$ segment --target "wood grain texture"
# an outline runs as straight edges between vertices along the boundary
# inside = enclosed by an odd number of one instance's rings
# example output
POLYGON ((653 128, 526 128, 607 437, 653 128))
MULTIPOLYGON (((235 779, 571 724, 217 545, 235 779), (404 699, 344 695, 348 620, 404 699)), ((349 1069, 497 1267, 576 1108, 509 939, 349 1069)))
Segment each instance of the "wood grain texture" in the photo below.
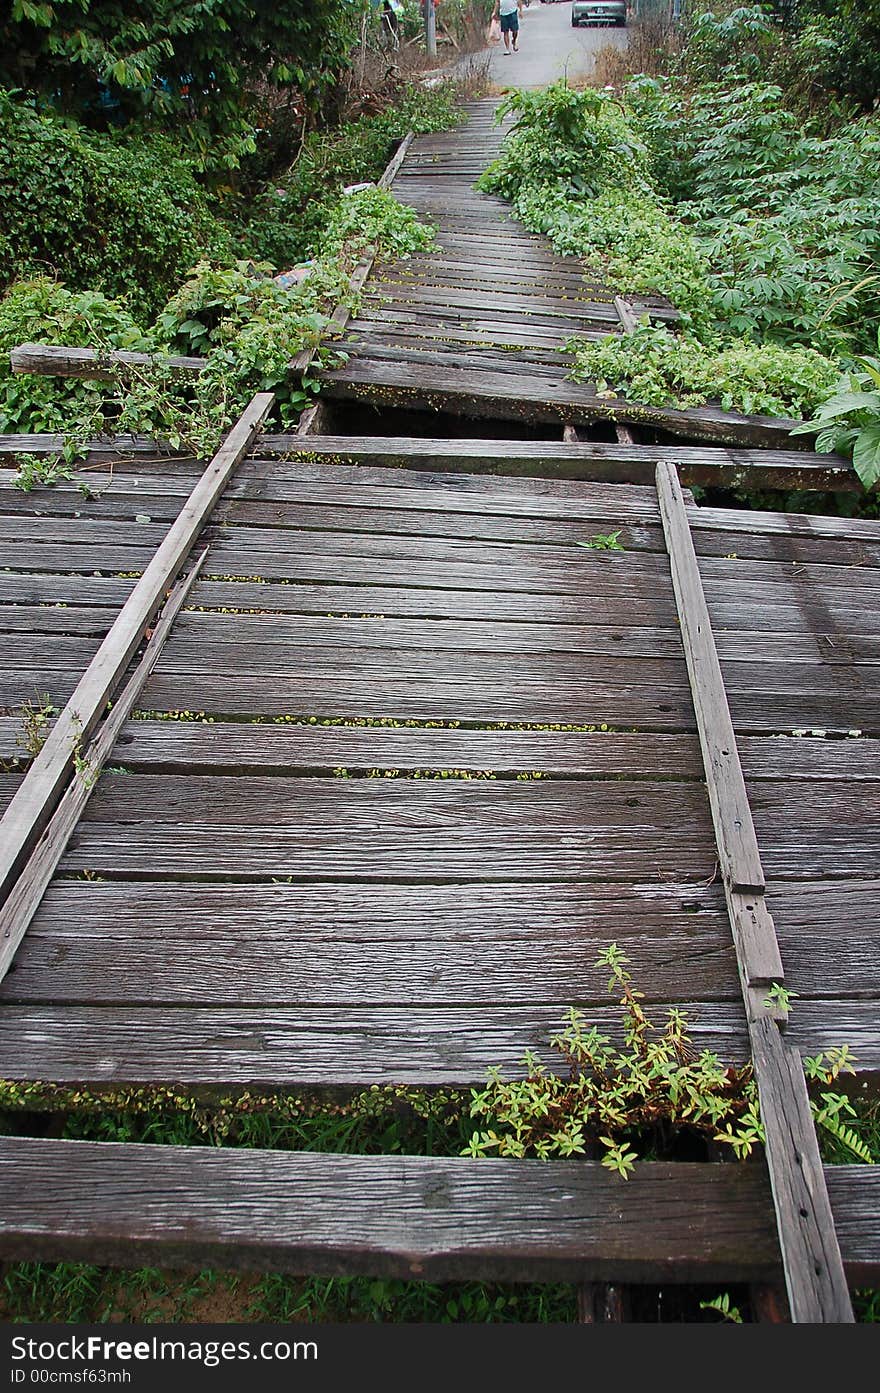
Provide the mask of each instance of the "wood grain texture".
MULTIPOLYGON (((35 1140, 9 1137, 0 1140, 0 1159, 11 1182, 10 1203, 0 1229, 0 1251, 7 1260, 84 1260, 127 1266, 190 1263, 227 1269, 450 1280, 583 1280, 585 1276, 647 1281, 727 1281, 774 1277, 778 1268, 767 1182, 758 1167, 643 1164, 627 1184, 626 1205, 621 1208, 619 1182, 597 1163, 328 1156, 263 1151, 35 1140)), ((838 1167, 828 1173, 851 1280, 868 1281, 880 1267, 876 1177, 868 1167, 838 1167)))
POLYGON ((256 396, 231 430, 151 560, 144 573, 70 697, 16 795, 0 822, 0 895, 5 896, 23 861, 48 820, 71 768, 74 744, 88 737, 142 638, 166 591, 174 581, 201 528, 223 490, 225 482, 254 439, 274 400, 270 393, 256 396))
POLYGON ((114 380, 118 373, 128 367, 133 367, 189 373, 202 373, 206 360, 198 357, 162 356, 119 350, 100 351, 88 348, 75 348, 39 343, 25 343, 10 351, 10 364, 14 373, 106 380, 114 380))
MULTIPOLYGON (((0 1077, 78 1083, 154 1083, 274 1088, 382 1083, 483 1086, 490 1065, 521 1077, 524 1050, 531 1049, 548 1065, 558 1066, 558 1056, 547 1047, 548 1037, 560 1029, 569 1003, 563 1000, 551 1005, 428 1008, 336 1007, 261 1008, 175 1007, 5 1005, 0 1015, 0 1077)), ((880 1073, 876 1002, 830 995, 820 1000, 799 1002, 786 1034, 803 1055, 849 1043, 864 1075, 880 1073)), ((751 1056, 742 1004, 677 1000, 669 1002, 686 1010, 694 1049, 711 1049, 727 1062, 743 1062, 751 1056)), ((622 1043, 618 1007, 590 1006, 590 1023, 622 1043)))
POLYGON ((852 1323, 854 1319, 830 1198, 826 1185, 800 1056, 783 1038, 775 1022, 766 1017, 749 1016, 749 1031, 766 1141, 765 1146, 791 1316, 794 1323, 852 1323))
POLYGON ((714 637, 678 477, 673 465, 662 463, 657 465, 657 488, 695 713, 723 882, 727 896, 738 960, 746 987, 782 980, 783 970, 772 921, 763 903, 765 878, 714 637))
MULTIPOLYGON (((137 771, 248 774, 281 770, 302 774, 346 768, 350 773, 378 769, 416 770, 448 768, 506 774, 538 770, 554 776, 612 777, 702 779, 703 773, 696 736, 564 731, 507 731, 293 725, 264 725, 136 720, 128 723, 116 744, 115 761, 137 771)), ((741 760, 749 783, 795 779, 844 781, 851 795, 854 781, 873 783, 880 779, 880 749, 875 739, 739 738, 741 760)), ((13 755, 19 726, 13 718, 0 718, 0 756, 13 755)))
POLYGON ((162 608, 139 661, 89 744, 77 751, 82 767, 76 769, 74 780, 67 786, 40 839, 33 848, 23 869, 0 907, 0 980, 9 971, 17 948, 28 928, 74 829, 84 810, 113 746, 164 646, 179 611, 190 591, 206 555, 206 550, 195 562, 188 575, 174 586, 162 608))

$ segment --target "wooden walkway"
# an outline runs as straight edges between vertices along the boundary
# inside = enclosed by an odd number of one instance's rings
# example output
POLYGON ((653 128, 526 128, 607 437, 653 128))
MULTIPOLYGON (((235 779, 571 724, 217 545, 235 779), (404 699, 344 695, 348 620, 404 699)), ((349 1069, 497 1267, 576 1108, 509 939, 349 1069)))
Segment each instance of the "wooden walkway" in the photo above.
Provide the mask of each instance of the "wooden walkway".
MULTIPOLYGON (((318 438, 303 442, 300 460, 255 456, 238 467, 200 539, 209 557, 72 836, 0 990, 0 1075, 47 1082, 277 1088, 385 1083, 476 1085, 493 1063, 513 1071, 528 1047, 549 1060, 546 1041, 572 1003, 613 1034, 619 1028, 594 958, 612 940, 625 949, 652 1008, 685 1008, 695 1043, 733 1062, 749 1058, 748 1032, 656 489, 621 485, 389 468, 351 444, 352 464, 323 463, 318 438), (615 531, 623 551, 592 550, 582 544, 615 531)), ((865 1071, 878 1071, 877 852, 880 524, 694 508, 687 505, 747 782, 788 987, 800 996, 786 1036, 804 1054, 847 1042, 865 1071)), ((21 784, 21 705, 44 694, 62 707, 198 479, 197 465, 133 454, 87 476, 92 501, 68 485, 24 496, 2 475, 0 741, 7 801, 21 784)), ((89 1151, 10 1140, 0 1152, 22 1177, 71 1171, 70 1187, 32 1223, 48 1225, 45 1252, 75 1255, 113 1215, 77 1237, 57 1207, 94 1184, 89 1151)), ((755 1224, 767 1224, 767 1199, 718 1191, 711 1181, 702 1227, 678 1273, 766 1273, 764 1248, 718 1251, 719 1215, 749 1204, 755 1224)), ((667 1224, 626 1262, 598 1229, 577 1249, 592 1274, 657 1272, 656 1246, 677 1241, 667 1224)), ((343 1249, 305 1224, 278 1254, 261 1239, 258 1265, 289 1265, 330 1246, 316 1270, 340 1270, 343 1249)), ((170 1166, 184 1195, 201 1207, 203 1159, 165 1154, 153 1178, 165 1194, 170 1166)), ((844 1211, 840 1239, 851 1276, 880 1258, 864 1232, 847 1248, 851 1207, 832 1186, 844 1211)), ((214 1217, 192 1251, 244 1261, 240 1242, 214 1217)), ((170 1261, 179 1250, 149 1201, 142 1253, 170 1261)), ((509 1271, 504 1254, 469 1266, 452 1239, 429 1271, 509 1271)), ((150 1195, 136 1148, 116 1223, 131 1241, 132 1194, 150 1195)), ((367 1218, 366 1269, 406 1271, 367 1218)), ((549 1263, 527 1269, 572 1276, 572 1234, 549 1263)), ((0 1244, 13 1254, 45 1251, 14 1224, 0 1244)), ((648 1209, 672 1181, 652 1169, 645 1178, 648 1209)), ((567 1222, 548 1198, 548 1233, 567 1222)), ((297 1184, 311 1183, 297 1158, 286 1159, 297 1184)), ((456 1162, 442 1181, 458 1193, 456 1162)))
MULTIPOLYGON (((697 1040, 738 1059, 746 1053, 741 1004, 656 498, 645 489, 259 460, 243 465, 211 521, 209 562, 140 702, 150 717, 129 722, 39 913, 0 994, 0 1072, 31 1078, 239 1083, 476 1082, 492 1062, 511 1067, 576 1001, 604 1022, 611 1018, 593 962, 603 944, 622 942, 652 1000, 689 1007, 697 1040), (623 553, 587 550, 576 543, 619 529, 623 553), (401 777, 448 769, 474 778, 401 777)), ((846 1040, 867 1068, 878 1068, 876 926, 880 526, 871 523, 694 510, 694 534, 749 786, 783 954, 801 999, 790 1032, 807 1053, 846 1040)), ((110 488, 89 506, 68 486, 30 496, 3 487, 3 651, 0 686, 3 756, 15 758, 21 704, 44 692, 61 707, 195 478, 183 464, 150 475, 138 461, 118 464, 110 488)))
POLYGON ((583 425, 608 429, 608 422, 630 423, 676 436, 784 449, 809 443, 787 438, 794 422, 743 416, 712 407, 681 412, 609 400, 589 384, 578 385, 566 379, 572 360, 563 349, 572 334, 598 339, 612 332, 626 332, 630 313, 662 322, 677 319, 675 308, 659 297, 632 298, 623 305, 601 275, 555 253, 546 238, 530 232, 514 218, 505 200, 476 192, 474 182, 500 150, 506 130, 494 125, 495 100, 469 104, 466 123, 457 130, 414 139, 394 177, 394 194, 435 227, 439 249, 372 270, 358 316, 350 324, 343 343, 350 360, 322 377, 324 398, 363 401, 377 408, 404 407, 523 422, 583 425))
MULTIPOLYGON (((880 841, 880 522, 697 508, 678 481, 828 487, 846 466, 788 450, 783 424, 698 412, 637 416, 569 384, 560 343, 573 327, 601 333, 622 309, 468 187, 499 139, 485 105, 472 111, 468 134, 413 143, 393 165, 415 206, 438 214, 446 255, 441 277, 428 257, 369 282, 363 315, 350 326, 351 362, 327 378, 327 394, 499 418, 592 423, 594 438, 569 430, 565 442, 309 435, 321 417, 309 411, 297 437, 259 434, 273 399, 256 397, 207 467, 140 441, 105 442, 91 450, 83 482, 24 495, 0 477, 0 1077, 68 1086, 169 1085, 212 1092, 481 1084, 492 1065, 516 1072, 527 1049, 554 1065, 548 1042, 572 1004, 617 1039, 621 1025, 595 958, 613 941, 626 951, 650 1014, 683 1008, 694 1047, 754 1065, 766 1131, 766 1166, 643 1163, 625 1189, 597 1163, 338 1157, 0 1138, 0 1255, 312 1272, 587 1281, 785 1281, 794 1320, 851 1320, 847 1286, 880 1278, 880 1172, 861 1166, 821 1167, 799 1057, 846 1043, 865 1077, 880 1073, 877 852, 880 841), (528 268, 536 289, 482 294, 479 258, 493 247, 528 268), (772 982, 797 995, 792 1016, 765 1001, 772 982), (535 368, 525 411, 511 385, 535 368), (49 737, 39 754, 33 736, 38 709, 49 737), (732 445, 668 444, 675 434, 732 445)), ((95 354, 72 364, 66 349, 26 347, 18 370, 95 374, 95 354)))
MULTIPOLYGON (((390 468, 350 444, 351 464, 323 463, 317 437, 290 460, 256 454, 236 470, 199 541, 209 557, 74 832, 0 990, 0 1076, 91 1085, 159 1083, 227 1088, 480 1083, 493 1063, 513 1071, 528 1047, 549 1060, 546 1041, 571 1003, 616 1034, 596 956, 612 940, 624 947, 653 1009, 685 1008, 695 1044, 741 1062, 751 1051, 656 489, 647 487, 390 468), (594 550, 582 544, 615 531, 623 551, 594 550)), ((789 988, 800 996, 786 1036, 804 1054, 847 1042, 866 1071, 880 1070, 877 902, 880 524, 687 507, 721 660, 789 988)), ((0 791, 8 800, 22 779, 21 705, 44 694, 63 705, 198 479, 198 465, 131 454, 87 476, 92 501, 68 484, 23 496, 4 471, 0 488, 1 753, 7 764, 0 791)), ((702 1231, 689 1271, 716 1271, 720 1252, 702 1231)), ((764 1271, 760 1249, 727 1256, 727 1271, 764 1271)), ((81 1252, 55 1212, 52 1251, 81 1252)), ((591 1272, 607 1273, 614 1257, 594 1234, 591 1272)), ((40 1153, 52 1175, 71 1164, 61 1143, 40 1153)), ((571 1275, 570 1242, 544 1270, 571 1275)), ((863 1238, 858 1261, 843 1245, 850 1272, 871 1270, 863 1238)), ((34 1253, 33 1239, 7 1234, 7 1251, 34 1253)), ((7 1143, 9 1157, 34 1156, 36 1143, 7 1143)), ((713 1190, 705 1203, 708 1228, 724 1203, 713 1190)), ((142 1251, 173 1256, 167 1233, 142 1251)), ((431 1270, 472 1270, 448 1255, 431 1270)), ((88 1155, 70 1182, 88 1187, 88 1155)), ((285 1261, 302 1261, 303 1231, 285 1261)))

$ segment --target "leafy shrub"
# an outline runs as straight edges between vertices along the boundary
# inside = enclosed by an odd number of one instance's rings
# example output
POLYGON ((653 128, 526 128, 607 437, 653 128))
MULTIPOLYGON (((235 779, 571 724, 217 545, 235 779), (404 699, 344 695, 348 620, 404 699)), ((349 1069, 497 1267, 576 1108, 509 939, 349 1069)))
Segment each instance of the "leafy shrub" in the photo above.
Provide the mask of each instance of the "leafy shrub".
POLYGON ((356 33, 359 9, 347 0, 309 0, 309 4, 265 4, 252 0, 207 0, 183 4, 178 0, 119 0, 111 5, 99 0, 18 0, 0 13, 0 84, 25 91, 42 103, 97 126, 139 120, 152 130, 165 129, 205 165, 235 166, 243 153, 253 148, 252 116, 259 84, 296 85, 312 106, 336 86, 356 33))
POLYGON ((822 352, 844 354, 870 347, 880 310, 880 189, 875 176, 880 154, 880 129, 875 119, 852 120, 829 136, 820 137, 784 106, 782 89, 770 84, 739 84, 731 90, 713 86, 689 93, 668 83, 640 79, 628 89, 628 107, 651 153, 651 167, 661 191, 676 200, 675 215, 683 222, 710 269, 709 280, 718 319, 734 331, 789 344, 807 341, 822 352))
MULTIPOLYGON (((69 457, 75 457, 76 447, 103 429, 156 435, 201 455, 209 455, 255 391, 276 390, 282 423, 292 420, 308 401, 308 392, 290 377, 290 362, 303 348, 317 347, 337 302, 352 302, 348 278, 367 245, 383 254, 405 255, 431 244, 432 232, 386 191, 371 189, 342 200, 326 228, 323 255, 315 259, 307 279, 287 289, 274 278, 272 266, 247 261, 220 268, 204 261, 164 307, 150 336, 142 334, 125 310, 98 294, 74 294, 47 280, 14 288, 0 307, 0 351, 24 340, 78 344, 100 348, 137 347, 193 353, 206 357, 206 367, 198 374, 176 374, 161 356, 147 368, 121 367, 112 383, 87 383, 29 376, 0 378, 6 392, 5 429, 58 431, 66 436, 69 457)), ((321 358, 333 358, 332 345, 320 350, 321 358)))
POLYGON ((274 178, 250 200, 241 216, 240 245, 243 253, 286 268, 311 255, 322 239, 331 207, 335 206, 343 186, 379 179, 396 145, 410 130, 420 134, 456 126, 461 116, 454 104, 455 88, 451 83, 430 91, 407 86, 399 94, 395 105, 377 115, 365 116, 331 130, 314 131, 307 135, 292 168, 274 178))
MULTIPOLYGON (((840 378, 835 394, 821 404, 813 420, 796 428, 792 433, 816 433, 816 449, 821 452, 835 451, 852 454, 854 467, 867 490, 880 483, 880 356, 858 358, 855 369, 840 378)), ((878 354, 880 354, 880 330, 878 330, 878 354)))
POLYGON ((657 406, 672 405, 683 409, 702 406, 709 400, 719 401, 723 409, 761 415, 801 415, 814 409, 832 388, 839 374, 834 363, 809 348, 788 348, 741 339, 708 342, 690 335, 676 336, 663 327, 642 323, 631 335, 607 338, 595 344, 574 339, 570 345, 577 360, 572 375, 576 380, 596 380, 601 390, 623 392, 639 401, 657 406))
POLYGON ((805 88, 811 97, 832 93, 855 101, 869 111, 880 97, 880 7, 877 0, 799 0, 795 25, 781 71, 795 88, 805 88))
POLYGON ((73 292, 46 278, 16 284, 0 302, 0 432, 37 432, 64 433, 78 420, 92 435, 100 431, 103 424, 103 391, 100 384, 78 380, 13 374, 8 363, 10 350, 25 341, 50 342, 63 346, 147 350, 153 345, 123 306, 94 291, 73 292))
MULTIPOLYGON (((523 1079, 503 1080, 498 1069, 490 1070, 486 1089, 472 1093, 471 1116, 484 1121, 484 1129, 475 1131, 463 1153, 477 1158, 491 1152, 502 1156, 547 1158, 583 1155, 605 1148, 601 1163, 626 1180, 641 1155, 666 1158, 684 1135, 728 1145, 738 1159, 746 1159, 765 1138, 752 1066, 727 1068, 713 1052, 692 1053, 685 1014, 673 1007, 662 1027, 655 1026, 641 1005, 645 994, 634 989, 627 956, 613 943, 599 955, 596 966, 610 969, 609 992, 619 1001, 622 1017, 622 1048, 587 1022, 580 1012, 571 1008, 565 1028, 549 1042, 562 1055, 565 1075, 551 1074, 530 1051, 523 1060, 528 1072, 523 1079)), ((844 1093, 826 1091, 843 1073, 854 1074, 854 1058, 845 1045, 804 1060, 806 1078, 825 1090, 810 1100, 814 1123, 841 1159, 873 1163, 871 1144, 862 1134, 858 1113, 844 1093)))
POLYGON ((151 317, 195 262, 206 256, 221 261, 230 257, 229 237, 189 165, 167 142, 157 139, 127 142, 117 135, 99 135, 39 114, 0 92, 0 164, 5 172, 3 197, 0 201, 0 238, 10 250, 3 264, 6 283, 17 277, 53 274, 78 290, 93 289, 112 297, 127 297, 135 315, 151 317))
POLYGON ((780 31, 772 21, 770 5, 739 6, 719 15, 715 10, 698 11, 689 18, 685 45, 678 65, 701 83, 722 79, 755 78, 762 76, 780 44, 780 31))

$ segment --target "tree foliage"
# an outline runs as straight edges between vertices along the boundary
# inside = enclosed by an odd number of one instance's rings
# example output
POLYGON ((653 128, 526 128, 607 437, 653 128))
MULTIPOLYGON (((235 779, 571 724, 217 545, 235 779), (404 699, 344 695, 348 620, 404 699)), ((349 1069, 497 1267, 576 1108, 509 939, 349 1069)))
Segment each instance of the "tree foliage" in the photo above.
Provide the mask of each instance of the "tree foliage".
POLYGON ((243 151, 252 148, 252 96, 257 83, 294 84, 308 100, 315 100, 334 83, 350 49, 357 9, 346 0, 314 0, 289 6, 265 0, 0 0, 0 84, 94 125, 139 119, 177 130, 203 158, 234 164, 243 151))

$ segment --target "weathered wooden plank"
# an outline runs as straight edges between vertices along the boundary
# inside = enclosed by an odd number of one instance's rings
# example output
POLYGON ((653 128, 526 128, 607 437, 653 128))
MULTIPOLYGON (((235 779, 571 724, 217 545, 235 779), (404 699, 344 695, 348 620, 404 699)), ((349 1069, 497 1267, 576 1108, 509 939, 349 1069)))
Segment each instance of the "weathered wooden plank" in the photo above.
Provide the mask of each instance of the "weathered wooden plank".
MULTIPOLYGON (((445 768, 506 774, 538 770, 557 776, 703 779, 703 768, 696 736, 628 733, 607 734, 570 731, 477 730, 331 726, 134 720, 128 723, 117 743, 114 760, 136 771, 249 774, 282 769, 297 774, 344 768, 353 773, 375 769, 408 771, 445 768)), ((880 751, 877 740, 745 737, 738 740, 743 768, 749 782, 792 779, 843 780, 850 791, 854 781, 880 781, 880 751)), ((0 757, 14 754, 20 723, 12 718, 0 718, 0 757)))
POLYGON ((783 971, 772 923, 761 901, 765 880, 719 660, 679 482, 673 465, 662 463, 657 465, 657 486, 684 649, 705 770, 722 877, 727 892, 752 898, 752 903, 731 904, 731 923, 746 987, 781 980, 783 971))
MULTIPOLYGON (((521 1076, 523 1051, 531 1048, 549 1066, 559 1067, 559 1056, 547 1048, 547 1039, 560 1028, 568 1003, 562 1001, 551 1006, 423 1008, 309 1007, 267 1009, 172 1007, 5 1006, 0 1015, 0 1077, 82 1083, 169 1083, 272 1088, 383 1083, 452 1086, 481 1086, 491 1064, 521 1076)), ((830 996, 818 1001, 800 1001, 786 1033, 803 1055, 849 1043, 865 1075, 880 1071, 876 1003, 830 996)), ((689 1032, 695 1050, 710 1049, 732 1064, 750 1056, 742 1003, 674 1002, 688 1014, 689 1032)), ((623 1040, 619 1007, 590 1007, 589 1020, 619 1043, 623 1040)))
MULTIPOLYGON (((627 1203, 621 1211, 618 1181, 596 1162, 572 1163, 424 1158, 321 1156, 305 1153, 57 1141, 7 1137, 0 1140, 0 1153, 12 1190, 0 1236, 0 1251, 6 1259, 95 1261, 123 1265, 199 1265, 226 1268, 431 1279, 583 1279, 585 1274, 647 1280, 737 1280, 774 1275, 777 1267, 770 1200, 764 1176, 753 1167, 645 1164, 627 1186, 627 1203)), ((861 1184, 875 1190, 869 1168, 845 1168, 836 1189, 841 1216, 866 1215, 861 1184)), ((852 1225, 854 1272, 875 1271, 880 1240, 871 1221, 865 1229, 852 1225)))
MULTIPOLYGON (((618 1180, 599 1164, 426 1157, 358 1157, 235 1149, 166 1147, 8 1137, 0 1139, 0 1159, 10 1180, 10 1203, 0 1231, 0 1249, 5 1259, 95 1261, 114 1265, 207 1266, 226 1269, 450 1280, 583 1280, 585 1275, 641 1281, 739 1281, 776 1276, 778 1264, 767 1180, 756 1166, 643 1163, 629 1182, 622 1210, 618 1180)), ((876 1220, 878 1182, 870 1167, 829 1167, 828 1174, 850 1279, 867 1282, 880 1268, 880 1237, 876 1220)))
POLYGON ((765 417, 747 417, 708 408, 686 411, 629 403, 623 397, 610 401, 597 395, 592 388, 565 381, 557 386, 543 382, 532 392, 526 382, 512 383, 503 375, 468 370, 466 381, 450 380, 439 386, 436 373, 404 364, 374 364, 352 360, 343 367, 322 374, 323 390, 332 399, 380 400, 384 403, 450 411, 469 416, 548 422, 608 420, 659 427, 677 435, 757 446, 788 443, 795 421, 765 417))
POLYGON ((108 576, 94 577, 67 573, 58 575, 26 572, 16 575, 8 571, 0 571, 0 602, 6 605, 73 605, 122 606, 136 585, 134 580, 108 576))
POLYGON ((263 881, 278 877, 405 881, 424 877, 439 883, 468 879, 476 881, 544 880, 643 881, 647 875, 710 879, 716 861, 709 831, 665 833, 615 828, 567 834, 563 842, 557 832, 517 829, 516 846, 502 829, 474 824, 470 830, 445 831, 439 847, 437 829, 406 827, 406 844, 393 845, 390 838, 404 826, 377 821, 377 829, 346 829, 345 845, 339 845, 339 827, 291 827, 195 826, 187 829, 185 839, 175 827, 138 825, 130 828, 124 845, 119 842, 118 825, 87 821, 76 830, 61 866, 62 872, 89 871, 97 875, 136 876, 158 879, 190 877, 263 881))
MULTIPOLYGON (((463 439, 455 441, 455 456, 450 458, 449 441, 426 438, 325 436, 309 442, 316 458, 331 455, 338 460, 383 458, 387 464, 411 470, 415 462, 432 463, 444 470, 478 471, 487 469, 500 475, 546 476, 550 470, 557 478, 623 480, 630 483, 653 483, 655 464, 661 459, 673 459, 679 466, 683 483, 738 486, 840 489, 858 491, 858 481, 850 462, 839 456, 818 456, 788 449, 729 449, 719 445, 707 446, 629 445, 599 441, 581 442, 575 445, 554 441, 463 439)), ((297 448, 295 435, 264 436, 258 446, 261 455, 290 453, 297 448)))
POLYGON ((854 1319, 840 1247, 818 1148, 801 1060, 796 1051, 784 1041, 775 1022, 766 1016, 750 1016, 749 1029, 766 1141, 765 1147, 792 1321, 800 1323, 851 1323, 854 1319))
MULTIPOLYGON (((127 434, 91 439, 85 446, 87 462, 92 464, 109 462, 120 456, 135 456, 164 462, 167 457, 177 454, 170 446, 151 438, 127 434)), ((32 433, 20 434, 0 434, 0 457, 21 454, 31 455, 60 454, 65 446, 65 435, 57 433, 32 433)))
POLYGON ((681 490, 673 464, 658 464, 657 485, 691 685, 746 1012, 765 1135, 765 1154, 770 1177, 790 1310, 794 1322, 852 1322, 853 1316, 799 1055, 783 1041, 767 1000, 762 1002, 756 989, 784 977, 773 921, 763 896, 764 876, 718 658, 681 490))
POLYGON ((410 150, 415 137, 413 132, 409 132, 404 137, 379 179, 378 183, 379 187, 387 189, 391 186, 410 150))
POLYGON ((608 830, 619 825, 630 831, 674 832, 686 819, 688 835, 710 834, 708 810, 703 783, 641 780, 521 780, 295 778, 155 775, 108 775, 86 812, 85 820, 155 827, 170 824, 178 828, 206 824, 349 829, 374 829, 384 820, 396 821, 414 831, 421 827, 454 832, 466 824, 503 830, 505 826, 530 828, 535 831, 608 830))
POLYGON ((274 400, 271 394, 256 395, 214 457, 129 598, 61 714, 0 823, 0 897, 6 893, 53 810, 72 765, 74 746, 88 737, 142 638, 165 593, 176 577, 197 536, 235 466, 252 443, 274 400))
MULTIPOLYGON (((167 528, 155 523, 139 523, 134 520, 118 521, 98 515, 93 517, 59 516, 41 516, 37 525, 35 518, 20 513, 0 514, 0 540, 4 545, 2 554, 6 555, 6 543, 28 543, 38 530, 38 541, 64 542, 67 546, 90 545, 103 540, 109 544, 154 550, 164 538, 167 528)), ((76 563, 71 557, 74 568, 76 563)))
MULTIPOLYGON (((250 581, 208 581, 200 583, 194 596, 197 606, 221 611, 229 608, 261 613, 313 614, 318 616, 375 615, 434 618, 490 619, 580 624, 586 618, 582 597, 564 592, 546 594, 467 589, 397 588, 383 584, 287 584, 256 580, 250 581)), ((733 631, 776 632, 816 637, 826 635, 837 645, 841 635, 858 630, 867 635, 880 634, 880 615, 848 601, 842 592, 828 591, 822 596, 821 623, 812 622, 820 616, 816 603, 797 604, 792 589, 740 586, 732 599, 729 586, 708 582, 715 626, 733 631)), ((52 602, 76 589, 77 603, 88 603, 124 584, 110 579, 24 575, 7 582, 0 573, 0 594, 5 598, 33 602, 52 602)), ((600 616, 608 624, 666 628, 676 620, 672 596, 651 590, 602 595, 600 616)))
MULTIPOLYGON (((307 670, 302 673, 250 675, 156 672, 144 695, 144 710, 199 711, 217 716, 288 716, 321 719, 350 718, 461 722, 487 724, 510 721, 551 725, 557 723, 677 732, 694 730, 693 710, 685 691, 667 692, 654 680, 647 686, 633 686, 622 673, 620 685, 591 690, 575 679, 529 682, 519 677, 514 685, 502 673, 497 679, 413 678, 372 678, 368 690, 360 689, 354 670, 347 676, 324 673, 310 677, 307 670)), ((852 723, 871 736, 880 733, 876 696, 869 694, 841 705, 842 691, 833 689, 819 695, 784 692, 733 694, 731 708, 737 729, 752 734, 819 728, 844 734, 852 723)), ((33 670, 27 687, 0 672, 0 705, 17 705, 36 686, 54 696, 68 679, 65 674, 33 670)))
POLYGON ((203 552, 186 577, 177 583, 163 606, 140 660, 88 747, 78 753, 84 765, 63 794, 40 839, 33 848, 25 866, 0 907, 0 980, 9 972, 15 952, 28 928, 74 828, 89 800, 95 780, 99 777, 112 748, 159 657, 179 611, 190 591, 207 553, 203 552))
MULTIPOLYGON (((651 1015, 664 1016, 661 1004, 682 995, 732 1002, 738 994, 737 971, 728 923, 718 891, 699 886, 671 900, 663 883, 653 887, 653 898, 639 886, 508 882, 469 885, 295 884, 61 881, 41 908, 17 954, 14 971, 0 993, 3 1002, 33 1002, 293 1006, 299 1004, 448 1005, 484 1003, 538 1004, 567 999, 588 1011, 606 1002, 606 979, 594 969, 598 954, 613 941, 626 953, 651 1015), (381 972, 364 972, 363 949, 381 961, 381 972), (529 922, 528 895, 547 901, 529 922), (94 889, 93 900, 71 891, 94 889)), ((874 970, 880 939, 866 885, 858 897, 847 897, 852 919, 835 905, 839 887, 825 881, 820 887, 830 908, 818 930, 814 924, 780 927, 779 938, 799 1002, 824 999, 833 980, 835 993, 878 1005, 874 970)), ((788 887, 780 885, 777 900, 784 918, 788 887)))
MULTIPOLYGON (((461 1004, 543 1004, 561 999, 575 1003, 605 1003, 605 985, 593 967, 596 955, 610 942, 606 934, 570 931, 568 943, 553 939, 473 938, 465 942, 377 937, 366 953, 381 965, 381 971, 365 970, 364 951, 348 941, 316 941, 295 931, 265 940, 257 933, 248 937, 194 935, 189 944, 174 937, 142 944, 133 924, 124 932, 109 926, 106 938, 57 939, 40 931, 38 919, 19 948, 14 972, 0 990, 2 1003, 50 1001, 84 1004, 198 1005, 281 1007, 304 1005, 444 1006, 461 1004)), ((734 1003, 739 990, 729 931, 706 942, 696 933, 628 944, 641 982, 651 983, 645 1004, 687 994, 734 1003)))
MULTIPOLYGON (((545 624, 528 622, 491 624, 470 620, 410 620, 385 616, 380 620, 356 618, 341 619, 301 616, 294 620, 268 614, 228 616, 192 611, 183 616, 175 629, 176 654, 197 659, 204 645, 223 643, 239 647, 244 661, 251 650, 261 663, 274 646, 310 646, 391 649, 400 655, 405 650, 501 653, 591 653, 613 658, 631 657, 677 659, 682 655, 678 631, 673 628, 545 624)), ((874 665, 880 662, 880 635, 835 635, 833 639, 796 634, 760 633, 745 630, 717 634, 719 655, 732 662, 874 665)), ((42 662, 52 657, 51 639, 35 638, 30 643, 22 642, 19 655, 42 662)), ((0 632, 5 628, 5 613, 0 607, 0 632)), ((41 611, 23 610, 24 616, 36 613, 38 625, 41 611)))
POLYGON ((9 355, 13 373, 32 374, 106 380, 113 380, 127 368, 138 368, 189 373, 201 373, 207 363, 204 358, 170 355, 169 356, 119 350, 101 350, 32 343, 25 343, 14 348, 9 355))
POLYGON ((18 635, 14 641, 18 645, 21 635, 75 635, 87 638, 103 638, 116 616, 118 609, 44 604, 40 605, 3 605, 0 609, 0 635, 18 635))
MULTIPOLYGON (((590 927, 594 920, 629 941, 650 940, 652 934, 681 939, 705 934, 708 946, 730 938, 720 888, 691 882, 634 884, 510 883, 499 885, 370 884, 368 893, 354 896, 350 885, 330 882, 257 884, 72 880, 55 878, 40 907, 38 933, 55 939, 135 936, 144 943, 205 941, 230 937, 229 925, 235 923, 235 939, 278 943, 294 934, 318 946, 323 942, 369 943, 380 939, 396 941, 420 940, 437 944, 507 940, 570 943, 584 933, 599 934, 590 927)), ((826 887, 799 886, 792 933, 803 928, 803 922, 826 887)), ((582 966, 591 973, 591 985, 604 999, 605 973, 597 970, 587 948, 582 966)), ((846 897, 849 910, 865 908, 872 886, 862 882, 859 895, 846 897)))

